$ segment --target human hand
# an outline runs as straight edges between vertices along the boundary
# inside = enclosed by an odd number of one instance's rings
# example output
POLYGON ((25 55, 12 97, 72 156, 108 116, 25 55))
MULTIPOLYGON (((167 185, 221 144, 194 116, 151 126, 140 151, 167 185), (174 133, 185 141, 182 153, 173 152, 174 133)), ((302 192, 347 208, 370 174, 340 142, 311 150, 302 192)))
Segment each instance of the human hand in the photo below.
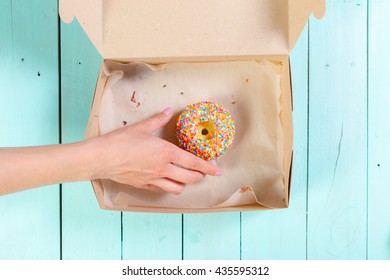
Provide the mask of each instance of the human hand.
POLYGON ((179 194, 183 191, 186 184, 192 184, 202 180, 205 175, 219 176, 221 173, 218 167, 180 148, 173 144, 151 134, 166 125, 171 118, 173 113, 172 108, 167 108, 162 112, 148 119, 114 131, 102 136, 90 140, 97 145, 97 171, 95 175, 95 179, 110 179, 119 183, 131 185, 137 188, 154 190, 161 189, 175 194, 179 194))

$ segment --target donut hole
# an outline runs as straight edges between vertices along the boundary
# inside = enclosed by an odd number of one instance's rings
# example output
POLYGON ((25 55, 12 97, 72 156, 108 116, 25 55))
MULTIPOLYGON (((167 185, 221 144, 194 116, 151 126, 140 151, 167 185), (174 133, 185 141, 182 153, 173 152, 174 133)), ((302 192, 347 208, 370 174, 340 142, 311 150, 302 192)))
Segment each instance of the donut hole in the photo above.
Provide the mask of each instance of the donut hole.
POLYGON ((215 127, 214 123, 209 121, 210 122, 202 122, 198 124, 197 129, 197 133, 196 138, 202 140, 209 140, 213 138, 215 134, 215 127))

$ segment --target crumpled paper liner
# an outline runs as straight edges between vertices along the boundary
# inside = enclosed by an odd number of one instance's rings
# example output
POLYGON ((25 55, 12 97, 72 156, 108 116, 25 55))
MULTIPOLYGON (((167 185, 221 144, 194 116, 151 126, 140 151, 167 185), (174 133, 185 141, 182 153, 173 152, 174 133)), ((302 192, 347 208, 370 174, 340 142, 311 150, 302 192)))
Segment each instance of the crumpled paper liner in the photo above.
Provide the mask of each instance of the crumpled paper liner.
POLYGON ((178 62, 156 65, 135 62, 126 64, 110 61, 104 61, 103 71, 108 77, 100 102, 100 110, 98 116, 100 133, 104 134, 113 130, 147 118, 167 107, 172 107, 175 111, 175 116, 166 126, 155 134, 160 137, 176 144, 175 133, 176 118, 187 104, 203 101, 209 101, 221 104, 231 113, 236 125, 236 137, 231 149, 216 161, 224 174, 220 177, 206 176, 200 183, 186 186, 183 193, 179 195, 138 189, 108 180, 101 180, 104 191, 104 203, 110 208, 125 210, 132 207, 203 209, 256 204, 271 208, 286 207, 283 164, 283 131, 281 121, 281 86, 282 64, 263 59, 259 61, 247 61, 182 63, 178 62))

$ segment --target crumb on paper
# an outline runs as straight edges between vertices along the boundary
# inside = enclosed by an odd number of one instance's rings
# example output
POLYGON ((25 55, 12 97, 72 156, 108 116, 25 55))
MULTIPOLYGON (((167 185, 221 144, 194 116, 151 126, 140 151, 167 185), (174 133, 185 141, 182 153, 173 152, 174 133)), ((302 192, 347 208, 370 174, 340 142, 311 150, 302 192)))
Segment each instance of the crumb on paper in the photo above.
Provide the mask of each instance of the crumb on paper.
POLYGON ((236 105, 236 101, 234 101, 230 103, 234 105, 235 103, 236 105))
POLYGON ((248 78, 246 79, 245 80, 246 85, 248 82, 249 84, 249 79, 248 78))
POLYGON ((165 84, 163 85, 164 89, 167 85, 165 84))
POLYGON ((249 191, 253 191, 252 187, 250 186, 243 186, 242 188, 241 186, 239 193, 244 193, 249 191))
POLYGON ((135 97, 135 93, 136 93, 134 90, 131 98, 131 102, 136 103, 137 102, 135 97))
POLYGON ((184 95, 184 92, 180 92, 181 95, 184 95))
POLYGON ((136 92, 137 91, 133 91, 132 96, 130 100, 131 102, 136 104, 136 108, 140 107, 141 106, 141 102, 138 101, 135 96, 136 92))
POLYGON ((127 125, 127 121, 122 121, 124 127, 125 126, 127 125))

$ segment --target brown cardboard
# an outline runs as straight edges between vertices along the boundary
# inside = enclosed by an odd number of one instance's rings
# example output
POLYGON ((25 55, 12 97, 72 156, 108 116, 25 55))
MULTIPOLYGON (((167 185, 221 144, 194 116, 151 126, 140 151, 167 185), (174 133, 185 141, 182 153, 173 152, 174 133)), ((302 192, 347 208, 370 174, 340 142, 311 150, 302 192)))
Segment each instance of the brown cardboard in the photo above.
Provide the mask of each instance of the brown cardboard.
MULTIPOLYGON (((164 107, 171 106, 174 110, 174 115, 178 115, 188 103, 194 103, 200 100, 206 100, 222 104, 231 113, 236 125, 236 136, 232 148, 222 157, 216 161, 225 174, 220 177, 207 176, 199 183, 187 186, 184 192, 179 196, 134 189, 111 181, 103 181, 105 191, 103 195, 105 204, 113 208, 124 208, 129 204, 133 206, 169 208, 212 208, 243 205, 256 203, 273 208, 286 207, 285 192, 287 170, 283 171, 284 132, 281 123, 281 82, 283 66, 280 62, 259 58, 259 60, 211 62, 198 63, 173 62, 156 66, 138 62, 124 64, 106 60, 103 66, 104 73, 108 78, 104 91, 96 93, 95 105, 99 108, 95 122, 99 124, 99 133, 104 134, 123 126, 123 122, 130 124, 144 119, 158 112, 164 107)), ((175 117, 163 128, 154 134, 177 145, 175 137, 175 117)))
MULTIPOLYGON (((292 108, 290 76, 288 56, 312 11, 318 17, 323 16, 325 9, 325 0, 249 0, 244 2, 237 0, 224 1, 220 0, 184 0, 180 1, 170 0, 147 0, 143 1, 107 0, 60 0, 60 14, 63 21, 70 22, 76 17, 94 45, 106 61, 113 60, 124 62, 141 61, 155 64, 178 61, 187 62, 194 61, 198 62, 264 60, 276 61, 282 65, 281 94, 280 103, 282 108, 280 118, 283 130, 284 148, 283 165, 284 205, 275 208, 288 207, 292 153, 292 108)), ((263 205, 257 203, 246 205, 212 208, 194 208, 125 206, 107 205, 105 198, 105 182, 97 180, 92 183, 101 208, 128 211, 175 213, 237 211, 269 209, 263 205)), ((86 137, 92 137, 100 135, 99 117, 101 97, 105 89, 108 78, 102 69, 99 74, 86 137)))
POLYGON ((211 60, 216 57, 273 55, 288 54, 298 38, 308 18, 312 12, 319 16, 323 14, 326 0, 248 0, 244 2, 240 0, 231 0, 227 1, 219 0, 153 0, 135 1, 117 0, 113 1, 97 0, 60 0, 60 16, 66 22, 71 22, 75 16, 93 43, 104 59, 112 59, 124 61, 144 60, 156 62, 167 61, 211 60))

